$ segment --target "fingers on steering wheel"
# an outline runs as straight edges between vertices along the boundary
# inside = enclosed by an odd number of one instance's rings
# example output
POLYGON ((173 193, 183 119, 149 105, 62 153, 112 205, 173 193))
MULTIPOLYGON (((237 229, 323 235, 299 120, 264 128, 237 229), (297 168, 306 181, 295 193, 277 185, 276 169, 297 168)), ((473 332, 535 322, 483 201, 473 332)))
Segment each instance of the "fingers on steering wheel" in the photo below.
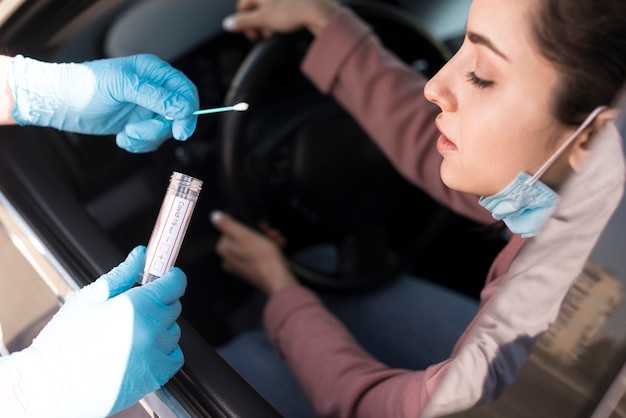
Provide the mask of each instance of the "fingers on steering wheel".
POLYGON ((287 244, 287 240, 281 232, 281 231, 273 227, 266 221, 260 221, 258 225, 260 230, 271 240, 280 248, 284 248, 287 244))

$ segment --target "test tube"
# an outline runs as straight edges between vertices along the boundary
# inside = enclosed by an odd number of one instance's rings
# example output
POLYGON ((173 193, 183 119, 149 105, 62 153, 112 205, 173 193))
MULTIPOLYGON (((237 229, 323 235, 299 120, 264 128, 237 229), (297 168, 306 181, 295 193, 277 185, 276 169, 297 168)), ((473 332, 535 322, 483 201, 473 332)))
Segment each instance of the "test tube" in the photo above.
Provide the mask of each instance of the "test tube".
POLYGON ((146 250, 146 262, 141 279, 142 284, 152 281, 164 275, 175 263, 198 197, 202 186, 202 181, 190 176, 174 171, 172 175, 153 230, 146 250))

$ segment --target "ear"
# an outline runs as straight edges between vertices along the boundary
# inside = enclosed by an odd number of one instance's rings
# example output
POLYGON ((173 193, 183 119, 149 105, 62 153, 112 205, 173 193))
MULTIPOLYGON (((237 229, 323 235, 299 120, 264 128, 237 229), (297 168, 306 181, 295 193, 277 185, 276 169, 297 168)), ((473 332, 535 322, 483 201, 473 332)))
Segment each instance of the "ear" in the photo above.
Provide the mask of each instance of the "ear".
POLYGON ((586 129, 582 132, 574 143, 572 151, 569 156, 569 164, 574 171, 579 171, 591 148, 591 144, 596 133, 604 126, 607 121, 616 119, 619 115, 619 109, 610 108, 609 109, 602 111, 586 129))

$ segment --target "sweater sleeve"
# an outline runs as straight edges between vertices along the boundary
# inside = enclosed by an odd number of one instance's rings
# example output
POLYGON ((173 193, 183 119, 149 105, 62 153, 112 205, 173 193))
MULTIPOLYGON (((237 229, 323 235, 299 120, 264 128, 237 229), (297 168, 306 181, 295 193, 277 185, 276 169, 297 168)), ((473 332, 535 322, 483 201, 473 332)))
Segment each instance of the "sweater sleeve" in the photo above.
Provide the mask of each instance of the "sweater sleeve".
MULTIPOLYGON (((424 370, 391 369, 364 351, 341 322, 327 310, 318 297, 309 290, 301 286, 288 287, 272 295, 264 309, 264 327, 274 347, 287 363, 320 416, 345 417, 405 417, 428 416, 428 408, 433 408, 433 398, 438 395, 437 407, 462 410, 483 399, 491 399, 496 391, 510 383, 520 363, 524 361, 526 352, 518 350, 517 355, 507 356, 514 366, 506 362, 492 365, 491 361, 499 349, 492 334, 506 328, 507 320, 501 320, 495 326, 490 316, 484 316, 511 264, 526 240, 516 235, 495 260, 489 274, 488 283, 481 295, 481 305, 479 311, 458 341, 449 358, 424 370), (496 389, 483 392, 485 385, 496 389), (474 340, 471 345, 465 344, 470 338, 474 340), (448 383, 443 389, 444 377, 448 383), (462 393, 454 388, 462 388, 462 393)), ((505 308, 513 303, 505 297, 506 302, 499 304, 505 308)))
POLYGON ((461 214, 479 222, 488 223, 494 222, 489 213, 478 205, 478 198, 473 195, 452 190, 443 184, 439 174, 442 158, 436 150, 436 143, 439 133, 434 122, 440 108, 427 101, 423 93, 426 79, 384 48, 370 28, 347 8, 341 8, 312 43, 302 64, 302 70, 322 93, 331 95, 355 118, 401 174, 442 204, 461 214))
POLYGON ((329 312, 312 292, 301 286, 294 286, 282 290, 271 297, 264 311, 265 327, 275 348, 288 364, 320 416, 345 417, 412 417, 419 416, 442 377, 449 361, 434 365, 423 371, 413 371, 389 368, 372 357, 361 348, 341 323, 329 312))

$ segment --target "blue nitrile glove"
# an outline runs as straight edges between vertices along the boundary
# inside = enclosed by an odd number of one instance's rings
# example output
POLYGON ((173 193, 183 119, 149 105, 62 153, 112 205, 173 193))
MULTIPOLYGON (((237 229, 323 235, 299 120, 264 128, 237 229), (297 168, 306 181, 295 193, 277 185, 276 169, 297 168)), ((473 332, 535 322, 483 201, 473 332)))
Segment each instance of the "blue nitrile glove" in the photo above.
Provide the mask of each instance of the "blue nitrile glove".
POLYGON ((22 403, 29 417, 103 417, 127 408, 166 383, 183 365, 183 355, 179 345, 180 329, 176 321, 181 312, 180 298, 186 288, 186 277, 180 269, 174 268, 162 277, 139 287, 131 288, 143 268, 146 247, 139 247, 132 251, 123 263, 73 295, 34 340, 31 346, 19 352, 0 358, 0 365, 6 367, 13 381, 17 397, 22 403))
POLYGON ((61 130, 79 133, 101 135, 117 134, 117 146, 134 153, 153 151, 171 136, 182 141, 188 139, 196 128, 197 116, 191 115, 199 106, 197 88, 184 74, 155 56, 146 54, 78 63, 46 63, 18 55, 14 59, 9 75, 9 86, 15 99, 12 117, 18 124, 51 127, 61 130))

